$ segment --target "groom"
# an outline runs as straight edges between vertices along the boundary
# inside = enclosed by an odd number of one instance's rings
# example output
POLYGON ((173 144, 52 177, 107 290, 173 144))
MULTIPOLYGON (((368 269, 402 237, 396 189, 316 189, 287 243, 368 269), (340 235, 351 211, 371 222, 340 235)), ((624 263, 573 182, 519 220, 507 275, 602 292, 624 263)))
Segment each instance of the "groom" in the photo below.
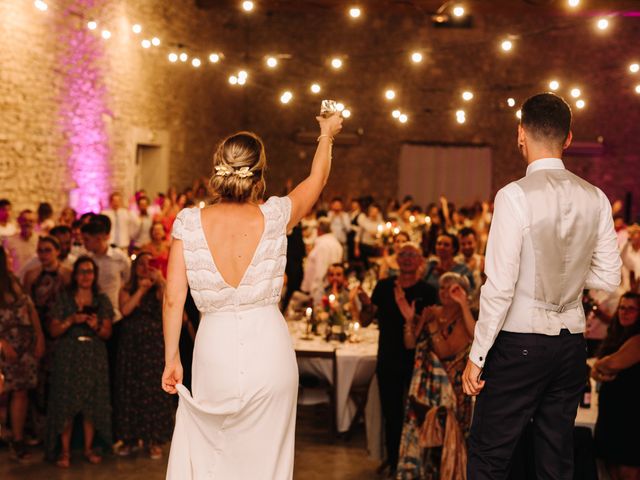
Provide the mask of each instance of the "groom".
POLYGON ((526 425, 533 420, 536 472, 537 479, 573 479, 573 429, 579 400, 586 381, 585 315, 580 301, 583 288, 612 291, 619 285, 621 265, 609 201, 602 191, 566 170, 560 157, 572 140, 570 106, 561 98, 551 93, 543 93, 530 98, 524 103, 518 133, 518 146, 528 165, 525 177, 504 187, 497 194, 487 250, 485 269, 487 280, 482 289, 479 318, 472 347, 463 377, 463 388, 468 395, 478 395, 469 440, 468 480, 507 479, 512 453, 526 425))

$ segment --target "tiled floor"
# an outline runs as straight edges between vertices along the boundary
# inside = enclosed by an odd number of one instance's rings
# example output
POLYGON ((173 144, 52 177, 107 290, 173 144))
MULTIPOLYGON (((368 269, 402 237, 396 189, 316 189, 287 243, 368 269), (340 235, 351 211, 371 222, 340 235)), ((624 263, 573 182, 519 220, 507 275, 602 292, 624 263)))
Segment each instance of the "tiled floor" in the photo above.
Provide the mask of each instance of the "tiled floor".
MULTIPOLYGON (((294 480, 365 480, 379 478, 375 472, 378 463, 369 459, 365 450, 364 432, 360 431, 356 432, 351 440, 338 439, 332 443, 326 430, 326 416, 321 412, 301 411, 299 417, 296 442, 296 451, 294 480)), ((11 461, 6 447, 0 450, 0 479, 5 480, 115 480, 159 480, 164 479, 166 460, 154 461, 143 455, 121 458, 109 455, 100 466, 90 465, 83 461, 80 452, 74 453, 70 470, 62 470, 42 460, 42 449, 34 449, 34 461, 27 465, 19 465, 11 461)))

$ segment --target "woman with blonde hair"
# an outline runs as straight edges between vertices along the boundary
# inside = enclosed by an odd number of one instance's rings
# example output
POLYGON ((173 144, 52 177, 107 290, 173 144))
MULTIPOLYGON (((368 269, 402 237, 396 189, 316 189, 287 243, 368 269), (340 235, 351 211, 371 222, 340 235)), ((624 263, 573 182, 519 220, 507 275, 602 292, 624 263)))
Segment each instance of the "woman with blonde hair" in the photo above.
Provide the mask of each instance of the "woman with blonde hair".
POLYGON ((272 197, 261 203, 266 188, 264 175, 267 165, 264 147, 259 137, 251 132, 240 132, 224 139, 213 157, 213 173, 210 184, 215 203, 209 207, 184 209, 178 215, 173 227, 163 314, 165 341, 165 368, 162 378, 163 390, 180 396, 167 473, 167 479, 218 478, 240 480, 283 480, 292 478, 298 374, 295 356, 285 322, 278 308, 286 260, 286 232, 313 207, 328 179, 333 137, 341 130, 342 118, 335 114, 327 118, 318 117, 320 136, 309 176, 286 197, 272 197), (178 346, 187 287, 202 315, 194 346, 191 393, 182 384, 183 373, 178 346))

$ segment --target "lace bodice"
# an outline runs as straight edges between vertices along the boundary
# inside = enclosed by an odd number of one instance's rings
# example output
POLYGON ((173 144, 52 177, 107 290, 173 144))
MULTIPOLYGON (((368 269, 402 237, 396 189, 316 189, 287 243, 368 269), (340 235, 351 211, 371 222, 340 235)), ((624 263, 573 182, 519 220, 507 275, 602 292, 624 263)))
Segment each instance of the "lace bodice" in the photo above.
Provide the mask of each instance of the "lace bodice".
POLYGON ((183 249, 188 281, 194 301, 200 312, 244 310, 277 303, 280 299, 286 262, 286 253, 287 245, 286 228, 291 212, 291 203, 289 197, 270 197, 260 208, 264 216, 264 230, 252 260, 237 288, 234 288, 226 283, 216 266, 206 241, 202 227, 200 209, 196 207, 181 210, 177 216, 172 228, 172 236, 183 241, 183 249))

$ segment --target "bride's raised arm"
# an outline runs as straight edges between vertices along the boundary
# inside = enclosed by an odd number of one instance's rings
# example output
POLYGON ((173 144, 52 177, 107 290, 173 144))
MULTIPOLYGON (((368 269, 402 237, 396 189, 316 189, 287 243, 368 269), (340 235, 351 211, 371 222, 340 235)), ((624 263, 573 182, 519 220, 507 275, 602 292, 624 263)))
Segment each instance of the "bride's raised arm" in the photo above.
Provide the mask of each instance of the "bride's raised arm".
POLYGON ((343 119, 340 114, 335 114, 327 118, 321 117, 316 117, 320 126, 320 135, 318 138, 318 146, 315 153, 309 176, 298 185, 289 195, 292 205, 291 214, 288 226, 290 228, 298 223, 311 209, 318 199, 328 179, 331 166, 331 153, 333 137, 339 133, 342 127, 343 119))

